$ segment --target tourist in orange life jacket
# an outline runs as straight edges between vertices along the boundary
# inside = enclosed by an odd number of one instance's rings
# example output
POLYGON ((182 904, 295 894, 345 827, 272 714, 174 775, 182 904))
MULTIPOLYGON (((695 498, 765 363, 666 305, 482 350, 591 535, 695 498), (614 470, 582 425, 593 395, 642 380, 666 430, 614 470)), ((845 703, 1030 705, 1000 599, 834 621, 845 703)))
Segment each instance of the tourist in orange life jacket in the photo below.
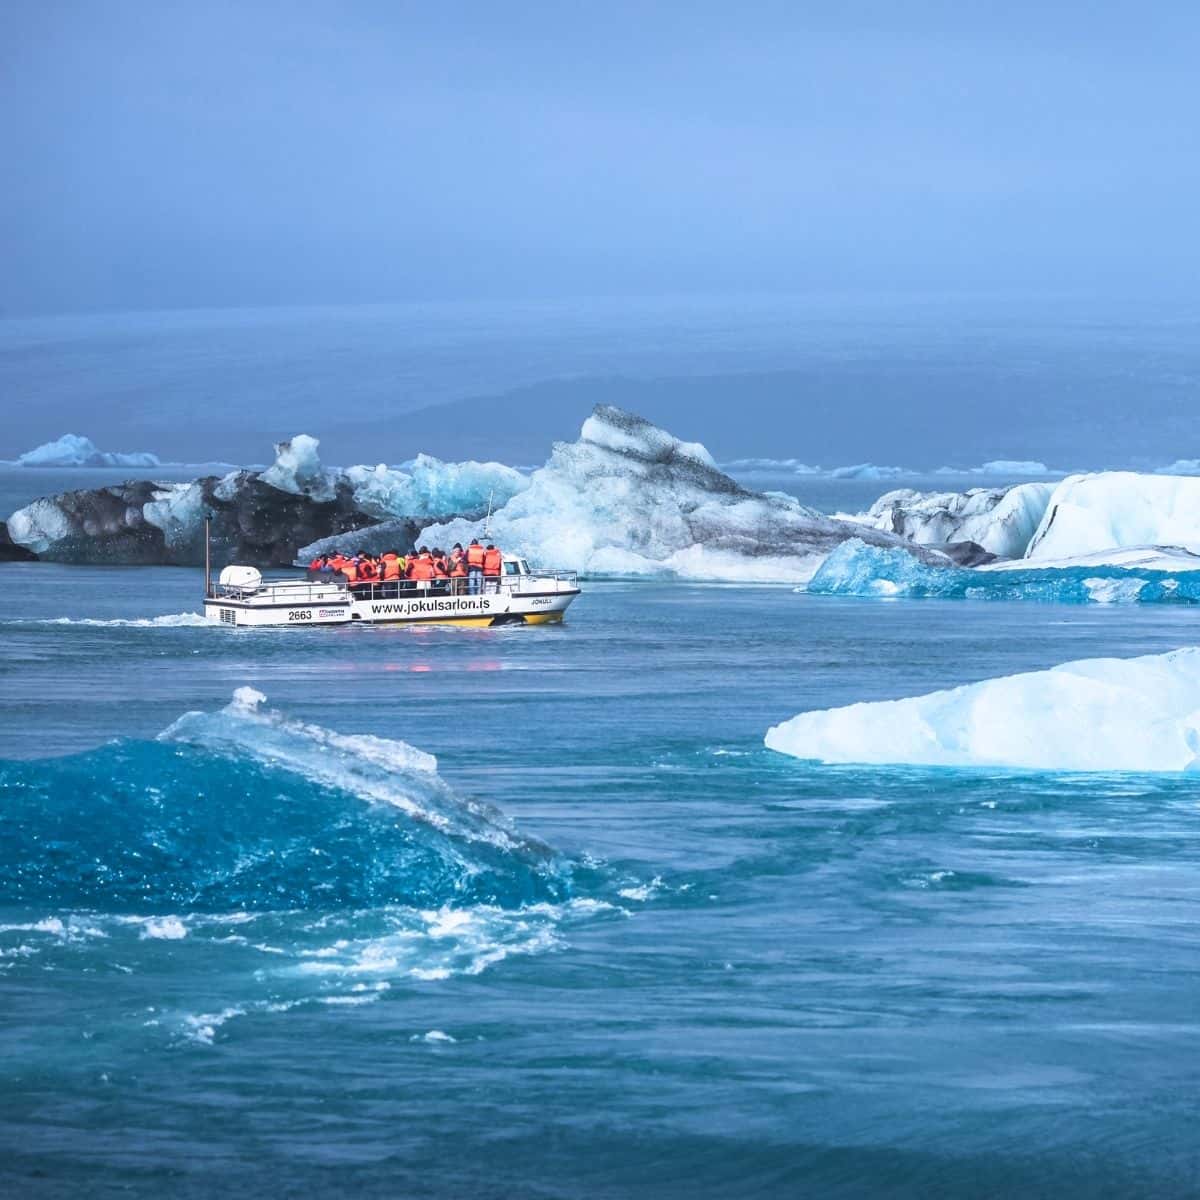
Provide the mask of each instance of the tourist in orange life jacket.
POLYGON ((381 576, 384 581, 392 581, 400 579, 400 558, 394 551, 387 551, 381 557, 380 563, 382 569, 381 576))
POLYGON ((361 555, 356 555, 353 561, 355 576, 351 586, 355 591, 363 591, 375 581, 369 556, 361 555))
POLYGON ((355 559, 343 558, 339 569, 342 574, 350 585, 356 584, 358 580, 358 568, 355 559))
POLYGON ((452 581, 452 590, 454 594, 459 594, 463 588, 462 582, 467 578, 467 566, 465 552, 460 543, 456 543, 452 549, 449 561, 449 574, 452 581))
POLYGON ((484 552, 483 573, 485 586, 485 590, 499 592, 499 580, 502 570, 502 552, 493 544, 489 543, 484 552))
POLYGON ((468 590, 471 595, 478 594, 483 590, 483 572, 485 551, 476 538, 473 538, 466 550, 466 558, 468 581, 468 590))
POLYGON ((428 548, 424 546, 420 548, 418 557, 414 560, 410 560, 408 571, 408 577, 416 582, 426 584, 434 578, 436 574, 431 553, 428 548))

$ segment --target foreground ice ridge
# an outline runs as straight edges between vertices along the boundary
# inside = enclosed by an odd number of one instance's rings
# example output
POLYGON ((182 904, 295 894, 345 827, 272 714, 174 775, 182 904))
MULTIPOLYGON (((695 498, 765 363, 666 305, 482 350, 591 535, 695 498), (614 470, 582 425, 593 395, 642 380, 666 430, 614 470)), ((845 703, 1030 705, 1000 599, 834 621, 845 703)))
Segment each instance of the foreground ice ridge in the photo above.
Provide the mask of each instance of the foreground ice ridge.
POLYGON ((543 843, 521 834, 496 808, 456 792, 440 777, 435 758, 401 741, 365 734, 343 734, 267 708, 263 694, 241 687, 224 709, 183 714, 152 742, 119 741, 81 755, 27 764, 0 764, 0 786, 24 798, 19 827, 0 846, 0 891, 9 901, 157 914, 392 904, 488 903, 508 907, 567 898, 570 866, 543 843))
POLYGON ((203 561, 203 518, 211 513, 217 562, 236 560, 261 565, 290 565, 299 546, 319 538, 346 535, 388 517, 394 521, 391 538, 402 545, 414 539, 421 525, 434 518, 483 515, 490 503, 502 504, 528 483, 524 475, 499 463, 448 463, 423 455, 401 466, 357 466, 342 470, 325 468, 319 460, 317 439, 303 434, 277 445, 275 462, 263 472, 240 470, 178 484, 140 480, 103 488, 69 492, 36 501, 13 514, 6 524, 12 542, 44 559, 68 562, 195 565, 203 561))
MULTIPOLYGON (((578 570, 590 575, 672 574, 691 578, 753 580, 806 580, 827 552, 853 535, 873 544, 906 548, 929 562, 936 559, 887 532, 825 516, 780 493, 755 493, 718 470, 704 447, 682 441, 638 416, 601 404, 585 422, 575 443, 557 443, 546 465, 532 474, 528 486, 494 514, 489 531, 492 540, 543 565, 578 570)), ((420 539, 434 546, 463 542, 484 531, 481 522, 460 520, 426 527, 420 539)))
POLYGON ((89 438, 69 433, 52 442, 46 443, 20 455, 16 461, 22 466, 33 467, 153 467, 161 465, 159 459, 155 454, 147 452, 131 452, 127 453, 100 451, 89 438))
MULTIPOLYGON (((434 757, 395 739, 328 729, 270 708, 261 692, 244 686, 218 711, 185 713, 153 741, 119 739, 76 755, 0 762, 0 791, 14 808, 0 843, 0 897, 37 914, 18 928, 34 961, 92 942, 107 962, 151 961, 182 943, 197 946, 213 969, 202 1007, 175 1013, 170 995, 137 1017, 141 1028, 181 1029, 186 1038, 207 1043, 228 1019, 305 1004, 367 1004, 397 980, 430 982, 481 972, 511 956, 553 951, 570 925, 614 908, 604 900, 574 893, 578 864, 522 833, 495 808, 458 793, 440 777, 434 757)), ((594 866, 586 866, 583 882, 602 882, 594 866)))
POLYGON ((458 796, 439 778, 436 758, 402 741, 358 734, 343 734, 312 724, 300 722, 266 706, 266 695, 245 685, 236 689, 229 705, 215 713, 195 712, 184 714, 158 736, 161 741, 186 743, 225 753, 244 754, 303 775, 305 779, 353 792, 363 798, 391 805, 417 821, 466 841, 483 841, 508 851, 534 845, 520 837, 496 809, 458 796))
POLYGON ((1200 647, 1189 647, 1162 654, 1129 659, 1106 658, 1074 661, 1046 670, 1001 677, 908 699, 866 703, 803 713, 768 730, 766 747, 798 758, 838 764, 905 764, 951 767, 995 767, 1061 771, 1178 772, 1200 768, 1200 647))

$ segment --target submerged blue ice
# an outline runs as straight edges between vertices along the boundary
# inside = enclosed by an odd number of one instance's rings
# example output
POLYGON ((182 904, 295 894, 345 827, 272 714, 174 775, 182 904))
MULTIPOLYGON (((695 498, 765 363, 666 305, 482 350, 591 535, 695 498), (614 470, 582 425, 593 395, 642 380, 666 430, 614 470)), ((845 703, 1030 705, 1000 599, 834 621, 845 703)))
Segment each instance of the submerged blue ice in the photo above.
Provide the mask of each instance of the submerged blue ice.
POLYGON ((483 904, 502 907, 566 900, 570 891, 569 865, 544 844, 522 836, 497 810, 457 794, 439 777, 434 759, 398 741, 337 733, 260 710, 261 695, 241 688, 233 703, 217 713, 187 713, 153 742, 122 740, 72 757, 0 763, 0 904, 35 904, 127 913, 220 912, 250 910, 483 904))
POLYGON ((1083 566, 1014 568, 1003 570, 927 566, 902 549, 871 546, 855 538, 834 549, 807 585, 808 593, 883 598, 930 598, 996 600, 1030 600, 1064 603, 1200 603, 1200 571, 1168 571, 1097 564, 1083 566))

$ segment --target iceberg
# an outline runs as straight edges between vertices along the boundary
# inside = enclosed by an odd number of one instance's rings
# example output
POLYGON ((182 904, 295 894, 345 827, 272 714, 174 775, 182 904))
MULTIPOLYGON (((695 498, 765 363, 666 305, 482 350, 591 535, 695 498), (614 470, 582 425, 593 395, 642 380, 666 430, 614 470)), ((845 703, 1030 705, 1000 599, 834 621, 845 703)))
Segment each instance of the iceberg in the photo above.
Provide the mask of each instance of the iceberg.
POLYGON ((1035 460, 993 460, 984 463, 978 470, 980 474, 1010 477, 1028 475, 1037 476, 1051 474, 1050 470, 1045 463, 1035 460))
POLYGON ((976 488, 965 492, 925 493, 903 488, 885 494, 858 520, 925 545, 972 541, 1004 562, 970 563, 983 571, 1018 571, 1022 575, 1002 585, 977 579, 972 573, 934 577, 918 563, 850 550, 827 563, 828 569, 813 580, 813 590, 856 595, 977 595, 1085 600, 1113 591, 1107 586, 1091 589, 1084 586, 1091 573, 1103 568, 1134 570, 1142 577, 1117 590, 1124 599, 1191 599, 1192 582, 1173 578, 1194 569, 1200 548, 1200 479, 1183 476, 1103 472, 1069 477, 1059 482, 1028 482, 1004 488, 976 488))
MULTIPOLYGON (((531 475, 527 485, 493 515, 485 535, 491 540, 544 566, 578 570, 589 575, 671 575, 684 578, 806 582, 826 553, 852 536, 876 545, 893 546, 930 562, 941 557, 881 530, 830 518, 784 494, 751 492, 720 471, 702 445, 683 442, 641 418, 610 406, 599 405, 584 423, 576 443, 557 443, 547 464, 531 475)), ((450 546, 486 532, 480 521, 460 520, 425 527, 419 540, 430 545, 450 546)))
POLYGON ((161 533, 144 518, 144 506, 156 498, 157 486, 149 481, 137 481, 99 489, 66 492, 54 497, 39 499, 13 513, 7 523, 11 540, 39 558, 70 562, 116 562, 137 564, 161 561, 164 551, 161 533))
POLYGON ((1003 488, 976 488, 963 492, 922 492, 911 489, 898 489, 882 495, 859 520, 921 544, 967 541, 974 542, 990 553, 1003 558, 1019 558, 1024 554, 1042 519, 1055 488, 1052 483, 1030 482, 1003 488))
POLYGON ((20 455, 17 460, 18 465, 29 467, 156 467, 161 465, 159 458, 150 452, 135 452, 125 453, 100 451, 89 438, 69 433, 52 442, 46 443, 20 455))
POLYGON ((1023 571, 1040 571, 1108 567, 1142 571, 1187 572, 1200 569, 1200 555, 1181 547, 1159 546, 1130 546, 1107 549, 1086 554, 1065 557, 1061 559, 1045 558, 990 562, 979 569, 990 572, 1023 571))
POLYGON ((1127 472, 1104 472, 1095 474, 1070 476, 1056 486, 1025 554, 1031 560, 1072 558, 1110 549, 1140 546, 1173 546, 1200 553, 1200 478, 1127 472))
POLYGON ((832 551, 805 588, 811 594, 885 598, 928 598, 982 600, 1028 600, 1064 603, 1200 603, 1200 556, 1158 550, 1120 551, 1082 559, 1037 564, 1024 560, 998 562, 972 568, 927 565, 898 549, 872 546, 854 538, 832 551))
POLYGON ((499 462, 475 462, 449 463, 423 453, 398 467, 381 463, 374 466, 357 465, 341 470, 323 468, 318 453, 319 439, 303 434, 276 445, 276 461, 258 477, 265 483, 280 490, 326 502, 333 500, 343 482, 349 486, 354 504, 363 513, 382 521, 389 518, 436 519, 447 514, 484 514, 490 505, 501 506, 529 483, 526 475, 499 462))
POLYGON ((932 475, 961 476, 989 476, 1010 478, 1035 477, 1066 474, 1066 472, 1056 471, 1039 460, 1012 460, 1003 459, 988 461, 979 466, 966 468, 951 466, 942 466, 935 469, 932 475))
POLYGON ((752 457, 732 460, 717 465, 726 472, 760 473, 808 475, 819 475, 823 472, 820 467, 810 465, 794 458, 778 459, 759 457, 752 457))
POLYGON ((337 479, 323 468, 318 454, 319 440, 307 434, 301 434, 275 445, 276 459, 259 477, 263 483, 287 493, 308 496, 315 500, 327 502, 335 498, 337 479))
POLYGON ((1180 772, 1200 769, 1200 647, 1188 647, 1161 654, 1128 659, 1109 658, 1074 661, 1046 670, 1001 677, 908 699, 866 703, 802 713, 770 729, 764 738, 767 748, 798 758, 838 764, 902 764, 944 767, 990 767, 1058 771, 1180 772))
POLYGON ((830 477, 836 479, 879 480, 912 476, 915 472, 906 468, 895 466, 878 466, 874 464, 865 463, 834 468, 829 471, 830 477))
POLYGON ((211 515, 215 562, 231 559, 267 565, 290 564, 298 543, 367 524, 371 519, 354 507, 348 487, 341 484, 331 502, 275 489, 250 472, 239 471, 225 477, 212 476, 185 483, 159 483, 143 479, 97 489, 71 491, 35 501, 11 515, 7 524, 12 541, 44 560, 71 563, 142 565, 198 565, 204 561, 203 521, 206 513, 211 515))
POLYGON ((489 507, 499 508, 528 485, 528 477, 516 469, 497 462, 475 462, 450 463, 420 453, 416 458, 396 468, 380 464, 374 467, 357 466, 348 468, 344 474, 352 485, 355 503, 363 511, 383 519, 400 516, 429 520, 451 513, 485 513, 489 507))
POLYGON ((263 472, 239 470, 176 484, 139 480, 104 488, 68 492, 37 500, 12 514, 6 525, 15 558, 23 553, 54 561, 85 563, 197 565, 203 561, 203 521, 210 514, 216 560, 290 566, 301 546, 323 539, 351 539, 360 531, 390 517, 388 532, 390 544, 410 545, 423 523, 431 519, 483 515, 490 501, 504 502, 527 484, 524 475, 498 463, 447 463, 420 455, 403 470, 383 466, 336 469, 321 465, 318 439, 302 434, 277 444, 275 461, 263 472))

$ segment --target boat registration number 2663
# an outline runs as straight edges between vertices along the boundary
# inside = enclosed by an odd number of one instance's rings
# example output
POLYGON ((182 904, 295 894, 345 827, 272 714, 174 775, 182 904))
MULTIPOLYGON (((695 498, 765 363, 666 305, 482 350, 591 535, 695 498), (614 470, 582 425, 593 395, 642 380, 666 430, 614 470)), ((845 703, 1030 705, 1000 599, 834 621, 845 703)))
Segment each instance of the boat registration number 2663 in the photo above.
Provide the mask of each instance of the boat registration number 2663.
POLYGON ((293 609, 288 611, 288 617, 289 621, 310 621, 313 617, 312 609, 293 609))

